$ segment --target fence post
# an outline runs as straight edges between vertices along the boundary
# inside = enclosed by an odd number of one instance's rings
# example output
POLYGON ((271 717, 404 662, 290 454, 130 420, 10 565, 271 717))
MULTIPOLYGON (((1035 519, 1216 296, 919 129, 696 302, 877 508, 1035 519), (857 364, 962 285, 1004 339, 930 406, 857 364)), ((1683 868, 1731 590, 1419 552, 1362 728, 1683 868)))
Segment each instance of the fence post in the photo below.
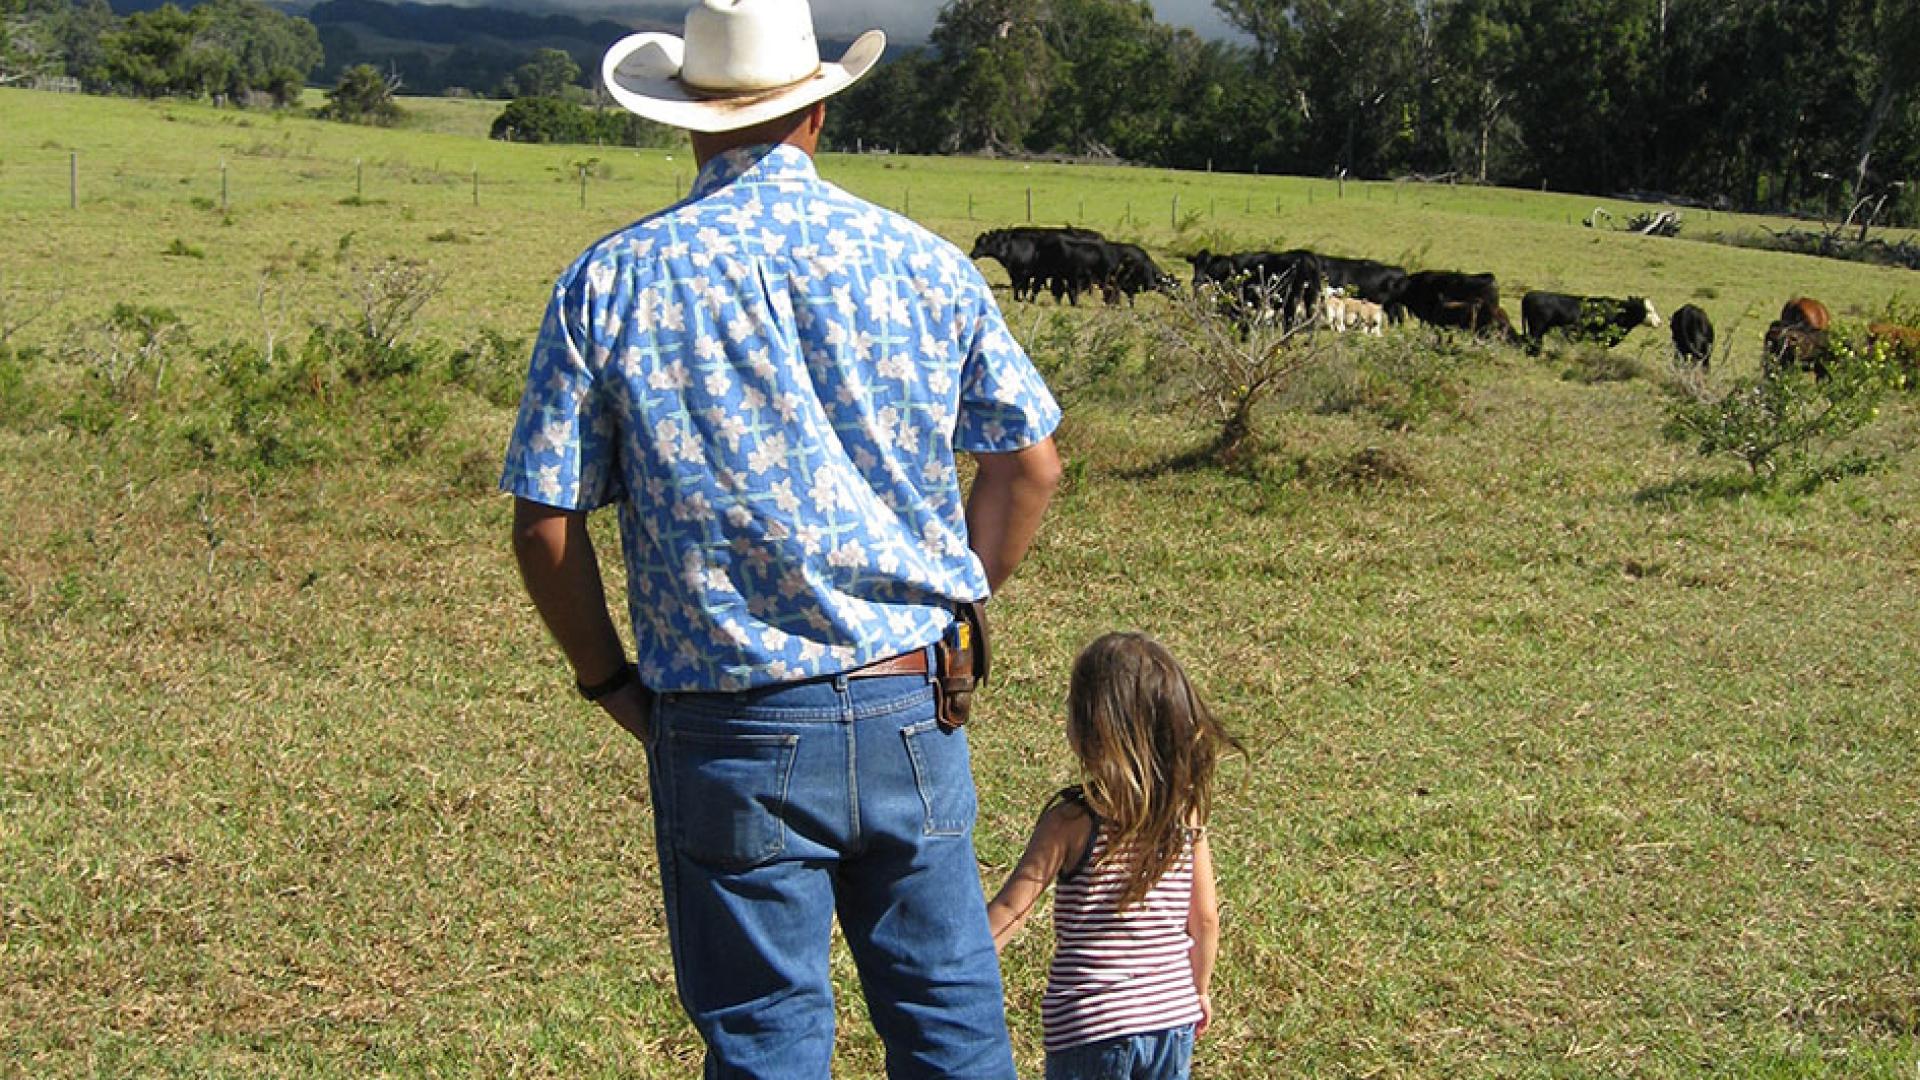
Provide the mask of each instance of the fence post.
POLYGON ((974 193, 969 189, 968 196, 968 220, 974 220, 974 193))
POLYGON ((223 158, 220 163, 221 185, 221 207, 224 213, 229 207, 229 187, 228 164, 223 158))
POLYGON ((911 189, 906 187, 903 191, 903 215, 911 217, 911 189))
POLYGON ((479 207, 479 171, 476 163, 472 168, 472 203, 474 207, 479 207))
POLYGON ((77 151, 71 151, 70 155, 69 198, 70 209, 77 209, 77 191, 78 173, 77 160, 78 156, 77 151))
POLYGON ((1170 227, 1177 229, 1178 223, 1179 196, 1177 192, 1172 196, 1170 219, 1170 227))
POLYGON ((1030 225, 1033 220, 1033 192, 1030 186, 1026 190, 1026 220, 1030 225))
POLYGON ((580 194, 580 207, 585 210, 587 203, 587 170, 585 165, 579 166, 580 194))
POLYGON ((363 194, 363 163, 362 159, 356 159, 356 198, 360 198, 363 194))

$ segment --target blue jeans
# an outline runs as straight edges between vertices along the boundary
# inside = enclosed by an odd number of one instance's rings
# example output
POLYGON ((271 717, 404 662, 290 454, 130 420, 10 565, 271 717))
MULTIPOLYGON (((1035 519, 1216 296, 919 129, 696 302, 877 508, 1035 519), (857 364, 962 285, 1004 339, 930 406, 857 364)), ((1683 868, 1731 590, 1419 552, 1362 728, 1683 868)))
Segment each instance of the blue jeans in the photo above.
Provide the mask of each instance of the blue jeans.
POLYGON ((1193 1025, 1128 1036, 1122 1036, 1073 1047, 1046 1055, 1044 1080, 1185 1080, 1189 1077, 1194 1038, 1193 1025))
POLYGON ((1013 1078, 1014 1072, 999 974, 971 837, 976 801, 965 732, 944 732, 936 721, 934 690, 927 675, 822 680, 737 693, 663 695, 656 704, 649 767, 665 909, 680 1000, 707 1045, 705 1077, 826 1078, 835 1042, 828 942, 836 913, 857 969, 872 1022, 885 1046, 888 1077, 1013 1078))

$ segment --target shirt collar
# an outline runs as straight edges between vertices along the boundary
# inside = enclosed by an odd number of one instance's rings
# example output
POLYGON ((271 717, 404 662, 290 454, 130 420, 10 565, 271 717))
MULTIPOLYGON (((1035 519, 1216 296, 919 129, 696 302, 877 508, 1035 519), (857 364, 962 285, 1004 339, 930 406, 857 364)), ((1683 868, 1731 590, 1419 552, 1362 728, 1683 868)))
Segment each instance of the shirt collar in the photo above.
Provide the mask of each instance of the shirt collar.
POLYGON ((690 193, 691 197, 702 197, 725 185, 736 182, 770 182, 784 180, 815 180, 818 174, 811 156, 792 144, 776 143, 734 148, 715 156, 702 167, 690 193))

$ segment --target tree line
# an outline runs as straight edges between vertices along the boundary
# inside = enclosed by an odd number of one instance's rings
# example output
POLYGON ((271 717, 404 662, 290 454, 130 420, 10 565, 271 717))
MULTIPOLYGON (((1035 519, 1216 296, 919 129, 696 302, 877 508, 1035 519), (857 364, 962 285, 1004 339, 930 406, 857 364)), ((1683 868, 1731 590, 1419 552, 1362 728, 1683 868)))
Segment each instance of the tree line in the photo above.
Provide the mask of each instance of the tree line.
POLYGON ((872 73, 836 106, 832 132, 838 143, 921 153, 982 152, 1106 157, 1168 167, 1382 178, 1411 175, 1595 193, 1662 192, 1735 207, 1843 214, 1857 200, 1884 200, 1885 220, 1919 221, 1920 119, 1920 6, 1912 0, 1213 0, 1248 44, 1214 42, 1157 22, 1145 0, 952 0, 942 9, 929 45, 872 73))
MULTIPOLYGON (((1062 154, 1180 168, 1384 178, 1410 175, 1594 193, 1651 192, 1718 205, 1842 216, 1865 205, 1885 223, 1920 223, 1920 134, 1920 4, 1912 0, 1213 0, 1245 43, 1210 41, 1157 21, 1147 0, 947 0, 928 43, 884 63, 829 109, 828 145, 922 153, 1062 154)), ((0 0, 0 85, 57 73, 93 91, 292 103, 326 57, 313 23, 254 0, 219 0, 117 16, 105 0, 0 0)), ((547 47, 496 74, 490 92, 517 100, 495 127, 496 138, 657 144, 664 133, 605 108, 569 52, 547 47)), ((340 119, 389 120, 400 73, 356 66, 344 70, 327 111, 340 119)), ((384 7, 372 0, 331 0, 355 11, 384 7)))

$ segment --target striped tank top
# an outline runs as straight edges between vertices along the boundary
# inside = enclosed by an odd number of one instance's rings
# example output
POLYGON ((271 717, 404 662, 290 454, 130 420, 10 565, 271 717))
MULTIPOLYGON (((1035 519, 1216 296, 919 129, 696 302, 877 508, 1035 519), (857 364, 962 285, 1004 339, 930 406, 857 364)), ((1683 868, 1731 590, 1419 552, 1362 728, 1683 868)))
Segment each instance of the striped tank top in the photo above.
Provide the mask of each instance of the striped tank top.
POLYGON ((1186 929, 1193 879, 1191 834, 1180 857, 1141 900, 1121 911, 1117 904, 1125 885, 1127 859, 1107 859, 1110 828, 1094 814, 1088 846, 1078 861, 1063 872, 1057 884, 1053 912, 1055 950, 1042 1003, 1043 1048, 1050 1053, 1106 1039, 1158 1031, 1198 1022, 1202 1016, 1188 956, 1192 943, 1186 929))

